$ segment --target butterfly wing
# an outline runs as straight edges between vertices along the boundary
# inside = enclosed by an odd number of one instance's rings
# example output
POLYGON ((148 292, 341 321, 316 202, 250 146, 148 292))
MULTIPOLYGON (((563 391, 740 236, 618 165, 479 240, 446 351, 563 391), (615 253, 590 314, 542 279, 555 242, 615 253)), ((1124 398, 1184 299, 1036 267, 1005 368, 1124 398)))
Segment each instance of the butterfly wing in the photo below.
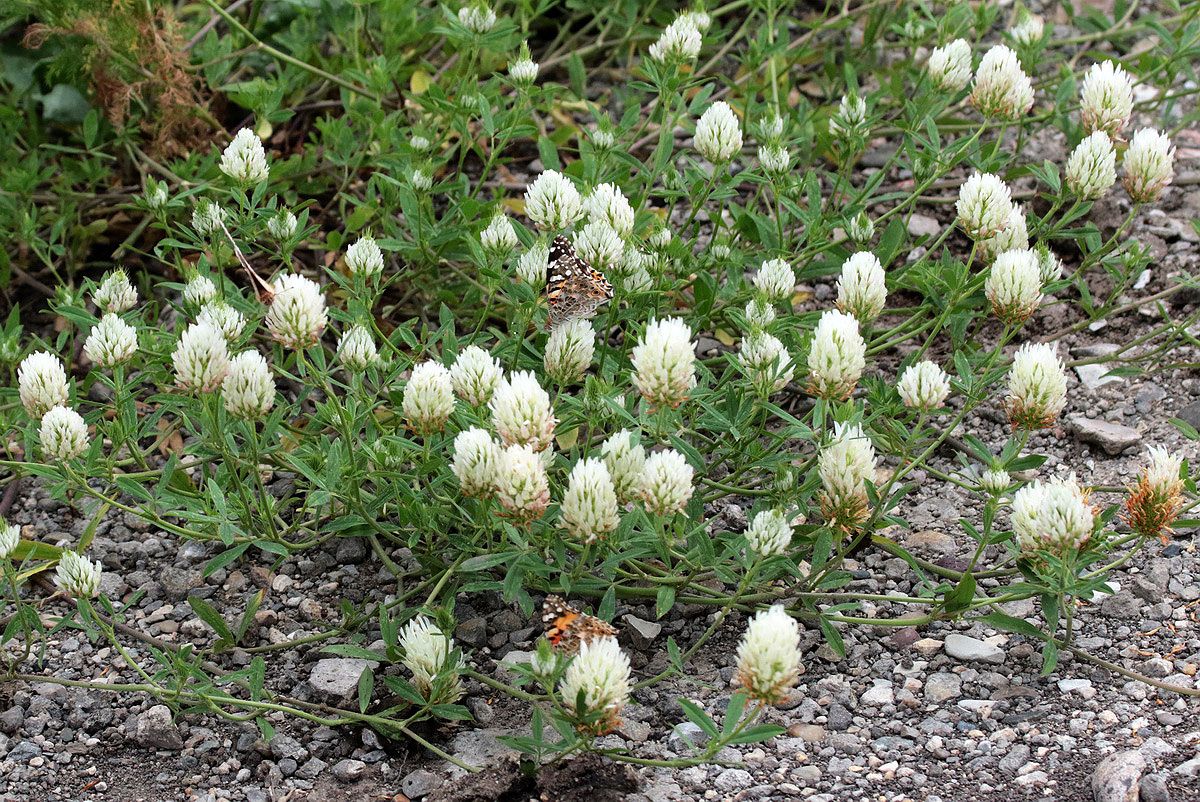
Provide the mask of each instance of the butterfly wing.
POLYGON ((612 297, 612 285, 600 272, 592 268, 578 256, 569 240, 560 234, 553 240, 549 252, 545 293, 548 305, 547 331, 575 317, 590 317, 597 307, 612 297))

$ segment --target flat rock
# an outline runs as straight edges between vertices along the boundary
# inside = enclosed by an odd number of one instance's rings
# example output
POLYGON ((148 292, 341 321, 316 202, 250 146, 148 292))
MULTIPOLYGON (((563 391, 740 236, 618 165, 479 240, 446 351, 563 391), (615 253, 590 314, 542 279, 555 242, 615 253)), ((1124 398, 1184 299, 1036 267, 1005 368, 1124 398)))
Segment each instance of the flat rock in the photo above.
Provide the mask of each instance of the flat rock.
POLYGON ((331 699, 349 699, 356 696, 359 679, 364 669, 369 668, 373 670, 378 666, 377 662, 359 658, 324 658, 315 663, 309 675, 309 683, 315 692, 331 699))
POLYGON ((645 620, 631 614, 626 614, 622 619, 628 627, 628 631, 637 646, 645 648, 661 634, 662 627, 660 623, 645 620))
POLYGON ((935 704, 939 704, 960 697, 962 693, 962 687, 961 678, 957 675, 946 671, 930 674, 926 680, 924 691, 926 700, 935 704))
POLYGON ((1000 647, 978 639, 956 633, 950 633, 945 640, 945 650, 948 655, 957 659, 965 661, 975 661, 993 664, 1002 664, 1005 659, 1005 653, 1000 647))
POLYGON ((889 680, 875 679, 874 686, 863 693, 860 698, 860 703, 864 705, 881 707, 893 704, 895 699, 893 685, 889 680))
POLYGON ((959 548, 955 538, 946 533, 930 529, 908 533, 904 538, 904 544, 912 551, 924 554, 931 554, 939 556, 951 556, 957 553, 959 548))
POLYGON ((1137 751, 1127 750, 1114 753, 1103 759, 1097 766, 1092 776, 1092 788, 1095 802, 1138 802, 1140 777, 1147 766, 1146 758, 1137 751))
POLYGON ((164 705, 156 705, 151 707, 137 717, 134 736, 137 743, 149 748, 175 751, 182 750, 184 746, 183 740, 179 731, 173 721, 170 709, 164 705))
POLYGON ((362 777, 366 770, 366 765, 363 761, 355 759, 343 759, 333 766, 332 772, 335 777, 344 782, 351 782, 356 781, 362 777))
POLYGON ((1142 434, 1134 428, 1106 421, 1078 416, 1074 416, 1069 422, 1077 440, 1084 443, 1098 446, 1111 456, 1116 456, 1142 441, 1142 434))
POLYGON ((935 218, 926 215, 918 214, 911 214, 907 227, 910 235, 916 237, 926 236, 931 237, 937 236, 941 230, 941 226, 935 218))
POLYGON ((401 791, 410 799, 415 799, 425 796, 440 786, 442 781, 439 775, 424 769, 418 769, 405 776, 401 783, 401 791))

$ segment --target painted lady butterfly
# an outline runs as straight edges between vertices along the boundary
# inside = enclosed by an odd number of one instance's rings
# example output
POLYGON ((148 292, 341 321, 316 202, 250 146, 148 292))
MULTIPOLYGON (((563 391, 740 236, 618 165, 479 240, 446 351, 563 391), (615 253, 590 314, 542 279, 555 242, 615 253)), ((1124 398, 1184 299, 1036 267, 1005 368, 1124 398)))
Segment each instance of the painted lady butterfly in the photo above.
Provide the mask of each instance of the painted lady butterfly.
POLYGON ((559 235, 554 238, 549 250, 545 294, 550 308, 546 328, 550 330, 574 318, 590 318, 599 306, 613 297, 613 286, 600 271, 594 269, 579 257, 570 241, 565 236, 559 235))
POLYGON ((561 597, 554 595, 548 595, 543 606, 542 619, 546 637, 554 647, 568 654, 576 654, 581 643, 587 643, 607 637, 615 637, 619 631, 610 624, 596 617, 582 613, 572 607, 561 597))

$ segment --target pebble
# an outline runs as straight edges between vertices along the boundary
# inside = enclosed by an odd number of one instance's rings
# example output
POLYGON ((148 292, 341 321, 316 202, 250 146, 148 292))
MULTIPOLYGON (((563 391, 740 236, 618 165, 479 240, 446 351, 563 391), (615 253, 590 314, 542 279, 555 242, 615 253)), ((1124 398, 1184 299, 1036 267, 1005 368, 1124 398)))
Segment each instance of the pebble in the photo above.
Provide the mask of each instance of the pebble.
POLYGON ((1098 446, 1108 455, 1115 456, 1142 442, 1142 435, 1138 430, 1131 427, 1106 421, 1078 416, 1068 419, 1077 441, 1098 446))
POLYGON ((412 800, 425 796, 440 786, 442 781, 438 774, 423 769, 418 769, 405 776, 401 783, 401 791, 412 800))
POLYGON ((333 775, 338 779, 344 782, 348 782, 355 781, 362 777, 366 770, 366 765, 363 761, 355 759, 343 759, 334 765, 332 771, 333 775))
POLYGON ((1138 751, 1128 750, 1111 754, 1099 763, 1093 773, 1091 783, 1095 802, 1138 802, 1140 777, 1146 767, 1146 759, 1138 751))
POLYGON ((924 694, 927 701, 934 704, 939 704, 960 697, 962 693, 962 682, 960 677, 956 674, 945 672, 938 672, 928 676, 925 683, 924 694))
POLYGON ((176 751, 184 749, 184 745, 180 732, 173 721, 170 709, 164 705, 154 705, 138 716, 134 734, 135 741, 148 748, 176 751))
POLYGON ((359 658, 323 658, 315 663, 309 675, 309 685, 319 694, 333 700, 350 699, 357 695, 358 682, 363 671, 369 667, 372 671, 379 666, 377 662, 359 658))
POLYGON ((975 638, 956 633, 952 633, 945 638, 945 650, 948 655, 959 660, 981 662, 998 665, 1003 663, 1005 659, 1005 653, 1000 647, 975 638))

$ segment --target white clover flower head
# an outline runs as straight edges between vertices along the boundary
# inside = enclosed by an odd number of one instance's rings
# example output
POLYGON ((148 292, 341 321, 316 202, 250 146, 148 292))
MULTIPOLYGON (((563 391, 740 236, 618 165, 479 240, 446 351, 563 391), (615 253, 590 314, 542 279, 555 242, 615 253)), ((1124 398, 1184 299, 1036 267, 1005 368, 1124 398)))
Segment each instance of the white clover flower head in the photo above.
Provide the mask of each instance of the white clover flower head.
POLYGON ((837 310, 826 310, 821 316, 815 329, 809 356, 809 390, 816 396, 831 400, 844 400, 852 394, 865 368, 866 345, 860 333, 858 320, 852 316, 837 310))
POLYGON ((1009 377, 1009 391, 1007 401, 1007 410, 1010 421, 1015 428, 1035 429, 1048 428, 1058 418, 1066 404, 1066 376, 1064 368, 1053 347, 1047 344, 1024 343, 1015 354, 1009 377))
POLYGON ((473 407, 482 407, 488 404, 497 388, 503 380, 503 370, 499 362, 488 352, 479 346, 471 345, 463 349, 450 369, 451 381, 455 394, 473 407))
POLYGON ((649 273, 645 267, 639 267, 626 275, 623 280, 622 285, 623 290, 628 294, 634 294, 648 291, 653 285, 654 281, 653 276, 649 273))
POLYGON ((1169 495, 1180 492, 1183 486, 1183 481, 1180 476, 1184 456, 1180 454, 1173 453, 1163 447, 1153 446, 1148 448, 1147 463, 1144 473, 1147 482, 1155 491, 1164 495, 1169 495))
POLYGON ((1013 499, 1011 518, 1014 532, 1021 550, 1027 553, 1043 550, 1060 555, 1071 549, 1081 549, 1091 537, 1094 526, 1094 513, 1076 479, 1073 474, 1066 478, 1053 479, 1047 482, 1036 481, 1018 490, 1013 499))
POLYGON ((999 255, 991 266, 985 282, 985 293, 997 318, 1010 325, 1019 325, 1029 318, 1038 308, 1042 299, 1042 279, 1039 261, 1035 252, 1027 249, 1005 251, 999 255))
POLYGON ((860 426, 836 423, 833 438, 818 454, 818 473, 823 486, 818 498, 823 514, 831 525, 847 531, 857 528, 867 518, 868 508, 866 481, 873 479, 876 467, 874 446, 860 426))
POLYGON ((752 551, 764 558, 784 554, 790 544, 793 535, 792 526, 788 516, 782 511, 774 509, 762 511, 756 514, 745 533, 746 538, 752 551))
POLYGON ((504 445, 530 445, 535 452, 541 452, 552 445, 557 420, 554 415, 549 395, 540 385, 534 374, 528 371, 518 371, 511 374, 509 379, 498 384, 489 404, 494 429, 504 445))
POLYGON ((413 368, 409 380, 404 389, 402 399, 402 410, 409 425, 415 432, 426 435, 443 429, 455 406, 453 387, 449 370, 436 361, 427 361, 418 364, 413 368))
POLYGON ((238 310, 226 303, 218 301, 210 301, 202 306, 197 317, 197 322, 206 323, 221 331, 226 340, 231 341, 236 340, 244 330, 246 323, 245 317, 238 310))
POLYGON ((800 667, 799 627, 782 605, 775 605, 766 610, 759 611, 750 622, 737 651, 737 667, 736 680, 752 699, 769 704, 779 703, 798 680, 800 667))
POLYGON ((680 318, 669 318, 661 320, 650 320, 643 336, 630 353, 634 370, 632 381, 641 394, 652 407, 679 407, 696 383, 694 346, 690 327, 680 318))
POLYGON ((273 338, 287 348, 298 350, 316 344, 328 321, 324 294, 317 283, 299 274, 291 273, 278 277, 273 286, 274 296, 264 321, 273 338))
POLYGON ((654 266, 656 261, 655 257, 630 245, 625 251, 619 263, 612 268, 611 273, 620 276, 628 276, 641 271, 645 271, 654 266))
POLYGON ((45 412, 53 407, 67 404, 69 400, 69 390, 64 366, 60 358, 46 351, 38 351, 27 356, 19 365, 17 374, 20 400, 30 417, 40 419, 45 412))
POLYGON ((409 180, 412 187, 417 191, 422 193, 427 192, 431 189, 433 185, 432 178, 429 173, 419 168, 415 168, 410 172, 409 180))
POLYGON ((509 64, 509 75, 513 82, 526 87, 530 85, 536 80, 539 70, 539 64, 532 60, 529 48, 527 43, 522 43, 517 59, 509 64))
POLYGON ((781 176, 789 172, 791 155, 787 149, 780 145, 761 145, 758 150, 758 159, 765 173, 769 175, 781 176))
POLYGON ((702 43, 701 32, 689 16, 681 15, 665 28, 657 41, 649 46, 648 52, 651 59, 661 63, 673 62, 678 63, 694 61, 699 54, 702 43))
POLYGON ((629 659, 621 650, 615 638, 605 637, 580 644, 579 652, 567 668, 559 685, 558 692, 563 705, 575 718, 575 728, 593 735, 603 735, 618 727, 620 712, 628 702, 631 689, 629 659))
POLYGON ((226 340, 222 332, 210 324, 198 322, 189 326, 182 335, 172 357, 177 386, 185 390, 195 392, 209 392, 220 386, 229 368, 229 354, 226 340))
POLYGON ((549 254, 549 246, 544 242, 538 241, 518 257, 516 271, 518 278, 535 290, 539 289, 546 283, 549 254))
POLYGON ((673 237, 671 230, 664 226, 651 234, 648 241, 651 247, 658 250, 664 250, 671 244, 673 237))
POLYGON ((601 452, 612 480, 617 497, 621 503, 628 503, 639 497, 641 477, 646 461, 645 448, 639 443, 634 442, 633 433, 628 430, 622 430, 613 434, 602 444, 601 452))
POLYGON ((725 164, 741 151, 743 140, 739 122, 731 107, 723 101, 716 101, 703 114, 696 125, 694 144, 697 151, 709 161, 715 164, 725 164))
POLYGON ((411 148, 417 151, 424 151, 429 149, 432 143, 426 136, 418 135, 412 135, 409 140, 409 144, 411 148))
POLYGON ((203 199, 197 203, 192 216, 192 225, 196 232, 201 235, 210 234, 220 229, 225 217, 225 212, 215 201, 203 199))
POLYGON ((1160 196, 1164 188, 1172 182, 1174 174, 1173 163, 1175 151, 1168 136, 1150 128, 1144 128, 1137 131, 1131 139, 1123 160, 1124 175, 1123 183, 1132 200, 1138 203, 1152 202, 1160 196))
POLYGON ((777 142, 783 138, 785 127, 785 121, 776 110, 762 125, 762 136, 769 142, 777 142))
POLYGON ((589 220, 607 223, 622 238, 627 239, 633 234, 635 214, 627 198, 617 185, 610 183, 603 183, 596 186, 584 201, 584 209, 589 220))
POLYGON ((1009 30, 1009 34, 1015 42, 1021 45, 1029 46, 1038 42, 1042 39, 1044 32, 1044 19, 1039 15, 1032 14, 1023 9, 1015 23, 1009 30))
POLYGON ((369 329, 362 325, 354 325, 345 331, 339 340, 336 351, 339 362, 348 370, 355 373, 362 372, 378 362, 378 351, 372 335, 369 329))
POLYGON ((504 449, 495 478, 495 493, 507 516, 525 524, 542 516, 549 504, 550 497, 545 465, 539 453, 528 445, 514 444, 504 449))
POLYGON ((133 308, 137 303, 137 292, 130 282, 126 273, 123 269, 116 269, 106 274, 104 278, 94 291, 92 299, 98 310, 104 313, 114 313, 119 314, 133 308))
POLYGON ((478 427, 472 427, 456 435, 453 445, 453 456, 450 469, 458 480, 463 494, 472 497, 486 497, 492 494, 503 459, 503 453, 499 444, 487 431, 478 427))
POLYGON ((65 461, 81 455, 88 450, 90 444, 87 425, 82 417, 74 410, 68 407, 59 405, 51 408, 41 417, 39 433, 40 444, 47 461, 65 461))
POLYGON ((1163 447, 1149 447, 1147 463, 1135 483, 1129 487, 1124 506, 1124 518, 1134 532, 1147 537, 1158 536, 1165 542, 1173 524, 1186 503, 1184 494, 1185 484, 1181 476, 1184 455, 1172 453, 1163 447))
POLYGON ((1043 287, 1062 278, 1063 273, 1063 265, 1057 256, 1043 243, 1039 243, 1035 250, 1038 260, 1040 277, 1043 287))
POLYGON ((865 135, 866 121, 868 110, 867 102, 864 98, 855 94, 849 94, 842 97, 839 103, 838 111, 829 118, 829 129, 831 136, 835 138, 852 137, 860 137, 865 135))
POLYGON ((711 17, 708 13, 701 9, 694 9, 680 13, 679 18, 688 21, 698 30, 702 33, 706 32, 711 25, 711 17))
POLYGON ((999 496, 1005 492, 1011 486, 1012 482, 1011 477, 1008 472, 1000 468, 989 468, 981 474, 978 481, 978 485, 981 490, 987 493, 995 496, 999 496))
POLYGON ((795 366, 793 360, 781 341, 768 333, 758 330, 753 332, 744 339, 738 355, 738 362, 759 395, 765 397, 784 388, 793 379, 795 366))
POLYGON ((961 185, 956 205, 958 223, 972 239, 979 240, 991 237, 1001 232, 1008 226, 1013 207, 1009 187, 995 174, 975 172, 961 185))
POLYGON ((264 149, 261 141, 253 131, 247 128, 241 128, 224 151, 219 166, 221 171, 241 185, 248 186, 262 182, 268 178, 269 170, 264 149))
POLYGON ((20 527, 8 524, 3 518, 0 518, 0 560, 7 560, 12 556, 20 542, 20 527))
POLYGON ((185 284, 182 295, 185 303, 195 307, 199 307, 213 300, 217 294, 217 288, 214 282, 206 275, 196 275, 185 284))
POLYGON ((639 495, 649 513, 663 516, 667 516, 683 510, 694 493, 693 482, 694 470, 681 453, 672 449, 652 453, 646 460, 639 481, 639 495))
POLYGON ((131 358, 137 349, 137 333, 134 327, 124 321, 117 314, 109 313, 104 315, 88 336, 84 345, 84 353, 96 366, 109 367, 124 362, 131 358))
POLYGON ((898 392, 905 406, 924 411, 930 411, 944 406, 951 390, 948 376, 941 367, 931 361, 925 360, 909 366, 904 371, 897 385, 898 392))
POLYGON ((1029 111, 1033 104, 1034 92, 1030 79, 1024 72, 1014 51, 1004 45, 995 45, 984 56, 976 73, 970 98, 972 104, 986 117, 1014 120, 1029 111))
POLYGON ((401 661, 412 674, 415 687, 430 702, 438 704, 452 703, 461 697, 464 691, 459 674, 463 666, 461 656, 454 656, 454 641, 439 629, 431 620, 424 616, 417 616, 408 622, 399 632, 399 643, 404 656, 401 661), (435 678, 447 671, 451 679, 441 688, 435 678))
POLYGON ((578 461, 573 467, 568 479, 568 485, 561 504, 561 525, 573 537, 587 544, 593 543, 600 537, 615 530, 619 524, 618 503, 614 482, 604 461, 597 458, 589 458, 578 461))
POLYGON ((763 262, 754 278, 754 284, 760 293, 768 300, 772 302, 777 302, 789 299, 795 286, 796 280, 794 272, 790 265, 783 259, 775 258, 763 262))
POLYGON ((60 556, 55 575, 55 583, 59 590, 77 599, 90 599, 98 594, 102 572, 101 567, 88 558, 71 551, 63 551, 60 556))
POLYGON ((1006 251, 1028 249, 1029 245, 1027 222, 1023 209, 1019 205, 1013 204, 1007 223, 1004 229, 990 237, 978 241, 979 248, 985 261, 992 261, 1000 254, 1006 251))
POLYGON ((267 221, 268 232, 272 238, 282 242, 290 239, 295 235, 298 225, 298 217, 288 209, 281 209, 267 221))
POLYGON ((581 259, 598 269, 606 270, 620 263, 625 249, 625 244, 618 233, 606 222, 601 220, 594 220, 585 225, 575 236, 574 246, 581 259))
POLYGON ((860 244, 864 244, 868 242, 873 238, 875 231, 875 227, 873 222, 865 212, 860 212, 850 220, 847 229, 847 233, 850 239, 855 242, 860 244))
POLYGON ((615 136, 613 132, 607 128, 597 128, 590 133, 590 138, 593 145, 598 151, 605 151, 615 147, 615 136))
POLYGON ((511 220, 501 212, 494 215, 487 227, 481 232, 481 243, 485 252, 498 256, 506 256, 514 250, 520 244, 511 220))
POLYGON ((459 22, 469 31, 478 35, 486 34, 493 29, 497 21, 497 17, 494 11, 485 4, 477 2, 459 9, 457 13, 459 22))
POLYGON ((1083 80, 1080 89, 1081 116, 1085 130, 1089 132, 1103 131, 1111 137, 1117 137, 1128 122, 1132 113, 1133 103, 1133 83, 1128 73, 1112 61, 1105 61, 1093 65, 1083 80))
POLYGON ((956 93, 966 87, 972 76, 972 56, 970 44, 963 39, 957 39, 946 45, 934 48, 927 62, 926 71, 934 85, 943 92, 956 93))
POLYGON ((710 252, 715 259, 723 261, 729 258, 732 253, 732 248, 727 242, 716 242, 711 245, 710 252))
POLYGON ((362 236, 347 248, 345 260, 348 269, 352 275, 362 275, 369 278, 380 273, 384 267, 384 258, 381 250, 375 240, 369 236, 362 236))
POLYGON ((595 349, 595 331, 591 322, 582 318, 573 318, 552 329, 547 341, 544 357, 544 366, 547 374, 558 383, 565 385, 580 380, 592 361, 595 349))
POLYGON ((230 360, 227 374, 221 385, 221 394, 225 409, 232 416, 247 420, 255 420, 264 417, 272 408, 275 398, 275 383, 266 360, 258 351, 248 350, 237 354, 230 360))
POLYGON ((159 210, 165 207, 169 199, 169 195, 167 183, 150 178, 146 182, 144 190, 144 197, 147 205, 150 209, 159 210))
POLYGON ((862 323, 869 323, 878 317, 884 309, 887 295, 884 270, 878 258, 870 252, 856 252, 845 260, 837 286, 837 297, 836 304, 838 309, 854 316, 862 323))
POLYGON ((776 311, 772 305, 762 298, 756 298, 748 302, 745 308, 745 314, 749 328, 753 331, 767 328, 776 318, 776 311))
POLYGON ((1082 200, 1094 200, 1103 196, 1116 183, 1116 154, 1112 141, 1106 132, 1099 130, 1091 134, 1079 143, 1069 156, 1064 171, 1066 185, 1070 191, 1082 200))
POLYGON ((528 188, 524 197, 526 215, 540 228, 546 230, 559 230, 568 228, 583 215, 583 204, 579 192, 567 177, 555 170, 545 170, 528 188))

